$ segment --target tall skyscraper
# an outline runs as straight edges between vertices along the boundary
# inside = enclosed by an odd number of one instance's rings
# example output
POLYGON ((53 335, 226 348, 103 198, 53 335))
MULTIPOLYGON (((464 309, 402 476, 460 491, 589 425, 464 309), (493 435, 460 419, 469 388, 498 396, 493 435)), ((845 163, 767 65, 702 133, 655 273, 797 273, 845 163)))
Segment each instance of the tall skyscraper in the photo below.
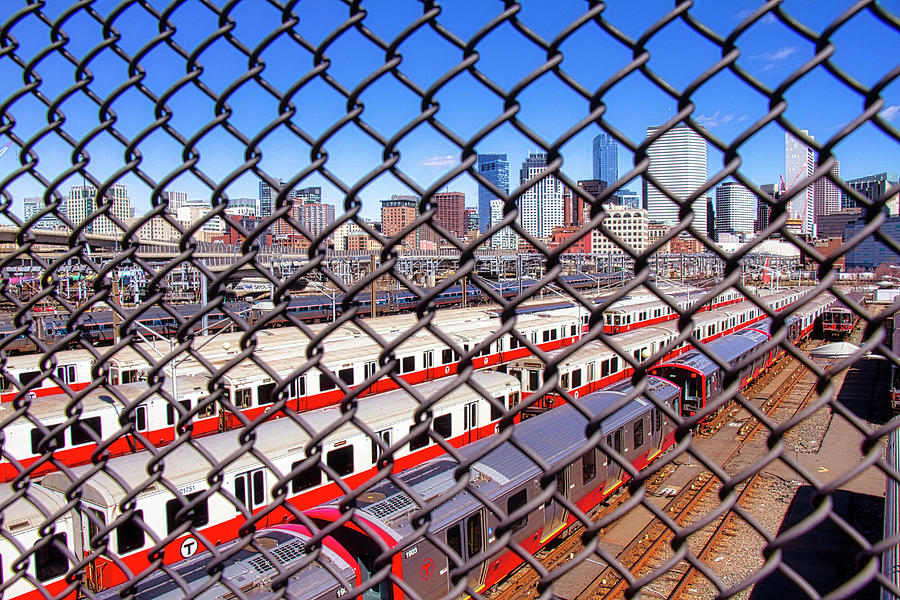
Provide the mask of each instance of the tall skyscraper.
POLYGON ((282 178, 274 179, 278 185, 277 189, 262 181, 259 182, 259 218, 267 218, 271 216, 273 209, 275 205, 277 196, 284 184, 282 178))
POLYGON ((111 204, 107 213, 92 218, 84 230, 88 233, 107 235, 120 235, 123 231, 111 221, 106 215, 110 215, 121 221, 131 218, 131 205, 125 184, 115 184, 108 189, 105 201, 101 201, 98 197, 98 190, 91 185, 75 186, 69 188, 66 201, 65 215, 75 226, 87 220, 98 211, 101 204, 111 204))
MULTIPOLYGON (((554 175, 547 175, 535 183, 518 198, 519 215, 518 220, 523 229, 533 236, 540 238, 549 238, 554 227, 559 227, 563 225, 564 215, 564 186, 554 175)), ((523 163, 520 172, 520 184, 524 184, 528 180, 537 176, 547 168, 547 154, 537 152, 531 152, 523 163)))
POLYGON ((606 182, 607 186, 611 186, 618 178, 618 144, 615 139, 605 132, 602 132, 593 139, 592 148, 593 179, 598 179, 606 182))
MULTIPOLYGON (((760 232, 768 228, 771 222, 771 215, 772 209, 770 205, 763 201, 757 200, 757 208, 756 215, 755 232, 760 232)), ((774 200, 779 193, 776 184, 765 184, 759 187, 767 195, 774 200)))
MULTIPOLYGON (((834 183, 825 177, 821 177, 813 184, 814 210, 814 218, 817 224, 819 217, 841 211, 841 189, 834 183)), ((836 160, 830 172, 836 179, 840 180, 840 162, 836 160)))
MULTIPOLYGON (((648 153, 650 159, 649 172, 680 201, 697 192, 707 182, 707 149, 706 140, 682 122, 660 137, 649 146, 648 153)), ((644 180, 644 194, 650 220, 663 223, 670 226, 676 224, 679 220, 680 205, 664 194, 647 180, 644 180)), ((702 195, 691 203, 693 214, 693 229, 704 234, 707 230, 707 217, 706 196, 702 195)), ((661 127, 656 126, 647 128, 648 138, 661 127)))
MULTIPOLYGON (((799 220, 802 224, 801 229, 802 234, 812 234, 814 229, 814 204, 813 185, 791 192, 796 183, 812 175, 814 169, 815 159, 813 149, 795 137, 790 132, 785 132, 785 182, 789 199, 788 210, 789 219, 799 220)), ((808 135, 808 131, 802 130, 804 134, 808 135)))
MULTIPOLYGON (((509 190, 509 164, 506 154, 479 154, 477 163, 478 171, 489 181, 502 191, 508 194, 509 190)), ((478 231, 484 231, 489 228, 491 216, 491 200, 498 198, 491 191, 479 184, 478 199, 478 231)))
POLYGON ((719 185, 716 192, 715 220, 717 233, 753 234, 756 218, 756 197, 752 192, 738 182, 726 182, 719 185))
POLYGON ((467 223, 465 221, 465 194, 462 192, 441 192, 434 194, 433 201, 436 207, 436 212, 434 216, 436 222, 457 237, 462 237, 466 232, 467 223))

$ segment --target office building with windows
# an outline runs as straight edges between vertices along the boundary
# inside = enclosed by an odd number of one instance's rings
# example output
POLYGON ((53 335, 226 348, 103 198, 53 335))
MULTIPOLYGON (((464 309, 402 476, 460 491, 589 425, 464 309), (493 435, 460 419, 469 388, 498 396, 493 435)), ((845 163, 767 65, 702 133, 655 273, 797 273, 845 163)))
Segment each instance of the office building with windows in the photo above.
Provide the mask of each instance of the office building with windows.
MULTIPOLYGON (((801 223, 800 233, 810 235, 814 233, 814 204, 813 185, 809 185, 800 189, 796 189, 796 184, 813 174, 815 162, 814 152, 812 148, 788 132, 785 132, 785 176, 786 194, 789 203, 788 208, 789 218, 801 223)), ((802 130, 803 134, 808 135, 808 131, 802 130)))
MULTIPOLYGON (((707 181, 707 140, 683 123, 679 123, 649 145, 648 154, 650 160, 649 173, 659 181, 675 198, 670 198, 645 178, 644 183, 644 196, 649 220, 672 226, 679 222, 680 206, 692 195, 697 194, 707 181)), ((691 202, 690 207, 693 213, 693 228, 698 232, 703 233, 707 232, 707 204, 706 195, 702 194, 691 202)), ((656 126, 647 128, 647 137, 656 133, 661 127, 656 126)))
MULTIPOLYGON (((543 239, 549 239, 554 228, 563 226, 564 214, 564 198, 565 192, 563 184, 553 175, 546 175, 535 182, 518 198, 517 203, 519 210, 519 223, 526 232, 535 237, 543 239)), ((530 152, 527 158, 523 162, 520 172, 520 184, 539 176, 547 169, 547 154, 538 152, 530 152)))
MULTIPOLYGON (((478 172, 505 194, 509 194, 509 164, 506 154, 479 154, 477 160, 478 172)), ((479 183, 478 194, 478 231, 484 231, 489 228, 491 216, 491 201, 498 198, 493 192, 479 183)))
POLYGON ((757 200, 754 194, 740 183, 731 181, 720 184, 716 189, 715 216, 716 234, 729 233, 740 235, 753 233, 756 219, 757 207, 757 200))
POLYGON ((618 142, 606 132, 602 132, 593 138, 592 147, 592 155, 593 179, 605 182, 607 186, 612 186, 618 179, 618 142))

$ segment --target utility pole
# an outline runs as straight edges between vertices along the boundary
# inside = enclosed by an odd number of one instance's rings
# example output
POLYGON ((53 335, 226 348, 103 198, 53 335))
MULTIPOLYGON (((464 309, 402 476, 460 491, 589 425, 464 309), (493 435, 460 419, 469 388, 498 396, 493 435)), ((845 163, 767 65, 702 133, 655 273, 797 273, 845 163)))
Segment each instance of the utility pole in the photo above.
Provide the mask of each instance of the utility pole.
MULTIPOLYGON (((371 315, 374 319, 377 315, 376 304, 377 278, 373 277, 371 288, 371 315)), ((374 276, 376 269, 376 258, 374 253, 370 255, 371 257, 371 272, 374 276)))

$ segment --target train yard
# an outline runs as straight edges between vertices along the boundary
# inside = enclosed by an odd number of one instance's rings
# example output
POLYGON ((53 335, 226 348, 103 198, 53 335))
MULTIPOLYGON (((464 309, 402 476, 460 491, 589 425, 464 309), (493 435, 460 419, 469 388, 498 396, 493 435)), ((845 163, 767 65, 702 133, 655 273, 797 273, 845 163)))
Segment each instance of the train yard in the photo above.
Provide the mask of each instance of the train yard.
MULTIPOLYGON (((151 566, 147 549, 164 548, 166 564, 195 555, 203 538, 226 542, 236 537, 248 518, 261 527, 278 527, 300 514, 331 530, 343 521, 335 500, 349 490, 367 490, 355 500, 357 512, 385 539, 405 540, 393 553, 393 574, 422 572, 419 591, 463 585, 495 599, 527 597, 550 589, 559 598, 619 598, 641 587, 665 598, 712 597, 724 589, 752 597, 754 582, 741 579, 763 567, 769 543, 782 523, 772 505, 790 503, 801 483, 835 468, 821 464, 824 434, 841 425, 823 404, 834 395, 792 354, 808 351, 824 314, 834 312, 831 296, 808 296, 806 290, 785 290, 764 298, 770 312, 791 314, 773 320, 755 304, 728 292, 707 298, 702 311, 689 296, 675 298, 676 305, 694 311, 691 335, 705 350, 686 341, 675 311, 640 295, 604 309, 604 318, 591 329, 583 307, 544 307, 518 314, 515 334, 500 333, 491 311, 441 311, 431 321, 442 333, 418 325, 413 315, 399 315, 329 331, 326 326, 307 326, 303 345, 286 329, 263 330, 250 346, 239 334, 219 334, 214 344, 196 337, 176 364, 162 343, 100 357, 109 386, 97 384, 97 357, 73 350, 47 368, 38 355, 19 357, 4 367, 4 401, 30 407, 31 418, 11 421, 5 432, 16 454, 0 463, 3 481, 33 480, 29 487, 62 515, 51 543, 66 545, 68 553, 89 557, 83 585, 96 592, 122 583, 124 575, 109 557, 137 572, 151 566), (439 499, 436 531, 457 554, 439 551, 430 539, 409 543, 417 501, 377 476, 388 466, 427 502, 439 499), (467 490, 445 498, 453 478, 447 446, 472 459, 475 477, 515 521, 477 509, 467 490), (523 470, 519 451, 504 444, 482 456, 492 435, 515 422, 517 438, 552 462, 557 492, 548 491, 533 461, 523 470), (514 551, 496 553, 460 583, 450 572, 511 532, 511 540, 543 561, 543 570, 524 566, 505 578, 522 561, 514 551), (232 456, 246 441, 241 429, 251 426, 264 462, 249 456, 221 467, 221 488, 210 488, 205 471, 210 456, 232 456), (584 427, 565 431, 575 401, 602 418, 602 437, 586 455, 584 427), (155 466, 159 449, 167 454, 166 489, 145 490, 132 507, 119 504, 155 466), (77 512, 63 506, 70 483, 93 471, 99 449, 104 453, 104 471, 81 484, 92 500, 77 512), (355 396, 363 429, 337 428, 348 392, 355 396), (110 547, 97 547, 78 531, 114 524, 110 547), (79 391, 81 410, 76 421, 51 409, 79 391), (649 373, 650 389, 639 393, 629 382, 634 372, 649 373), (134 521, 138 520, 168 537, 157 547, 134 521), (540 510, 520 515, 535 493, 544 499, 540 510), (389 357, 380 343, 366 341, 374 334, 392 339, 389 357), (462 376, 469 383, 450 394, 438 392, 462 376), (589 534, 583 534, 577 512, 594 518, 589 534), (466 522, 457 539, 441 524, 466 522), (265 368, 238 355, 252 349, 265 368), (188 446, 166 448, 186 437, 197 438, 188 446), (303 367, 297 356, 323 357, 303 367), (726 403, 738 390, 747 401, 726 403), (615 399, 628 395, 628 403, 616 409, 615 399), (304 424, 301 434, 294 423, 298 413, 304 424), (583 344, 582 334, 603 338, 583 344)), ((333 581, 327 593, 341 595, 373 578, 380 550, 342 525, 333 532, 335 549, 356 559, 345 564, 357 582, 333 581)), ((36 556, 38 586, 58 594, 67 579, 60 554, 36 556)), ((26 547, 41 538, 38 528, 29 526, 7 535, 26 547)), ((11 518, 34 519, 15 499, 2 499, 11 518)), ((365 597, 392 599, 391 585, 382 580, 365 597)), ((31 597, 28 586, 19 581, 10 597, 31 597)), ((0 413, 14 420, 10 404, 2 404, 0 413)), ((830 380, 838 392, 844 373, 830 380)))
MULTIPOLYGON (((793 511, 807 518, 814 508, 797 508, 799 496, 810 502, 808 476, 821 487, 833 485, 851 494, 851 500, 872 513, 878 513, 878 499, 884 495, 884 474, 873 467, 845 481, 844 476, 862 461, 863 435, 839 414, 834 416, 827 396, 817 393, 818 376, 792 357, 787 356, 742 392, 748 407, 733 403, 691 434, 691 457, 681 457, 659 469, 637 495, 625 489, 593 518, 603 526, 590 537, 578 526, 542 557, 542 565, 550 571, 564 568, 570 560, 577 564, 551 585, 554 596, 565 600, 624 598, 642 586, 644 597, 676 599, 727 597, 746 598, 798 597, 805 592, 819 593, 846 584, 865 564, 857 554, 865 554, 865 543, 833 531, 816 545, 800 543, 800 549, 783 548, 783 556, 810 584, 806 591, 787 576, 773 576, 757 589, 752 575, 763 569, 776 535, 801 520, 793 511), (641 503, 625 511, 637 499, 641 503)), ((862 403, 861 423, 873 428, 887 420, 885 401, 888 379, 879 360, 868 362, 830 378, 834 397, 855 410, 862 403), (873 374, 877 387, 869 385, 873 374)), ((489 595, 494 600, 537 596, 542 589, 538 572, 525 566, 489 595)), ((880 514, 854 515, 848 523, 875 542, 880 538, 880 514)), ((877 597, 871 588, 854 597, 877 597)), ((862 330, 857 326, 850 339, 858 342, 862 330)), ((821 340, 803 345, 806 352, 821 340)))

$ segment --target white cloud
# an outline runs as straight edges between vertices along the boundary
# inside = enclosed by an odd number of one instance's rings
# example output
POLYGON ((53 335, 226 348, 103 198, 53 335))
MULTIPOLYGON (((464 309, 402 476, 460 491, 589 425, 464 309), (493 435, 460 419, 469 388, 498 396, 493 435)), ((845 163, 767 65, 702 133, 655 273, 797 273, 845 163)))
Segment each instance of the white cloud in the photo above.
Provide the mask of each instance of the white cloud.
POLYGON ((776 62, 784 60, 794 54, 798 49, 794 46, 784 46, 776 50, 770 51, 754 57, 755 58, 759 58, 768 61, 776 62))
POLYGON ((428 168, 437 169, 446 169, 458 164, 459 160, 457 156, 451 155, 438 155, 436 156, 431 156, 417 162, 416 165, 428 168))
POLYGON ((747 119, 747 115, 738 115, 734 113, 727 113, 723 115, 721 109, 710 115, 698 115, 695 120, 701 125, 709 129, 716 128, 722 125, 726 125, 732 122, 741 122, 747 119))
POLYGON ((900 114, 900 105, 891 105, 886 108, 879 113, 881 117, 889 121, 893 121, 898 114, 900 114))

